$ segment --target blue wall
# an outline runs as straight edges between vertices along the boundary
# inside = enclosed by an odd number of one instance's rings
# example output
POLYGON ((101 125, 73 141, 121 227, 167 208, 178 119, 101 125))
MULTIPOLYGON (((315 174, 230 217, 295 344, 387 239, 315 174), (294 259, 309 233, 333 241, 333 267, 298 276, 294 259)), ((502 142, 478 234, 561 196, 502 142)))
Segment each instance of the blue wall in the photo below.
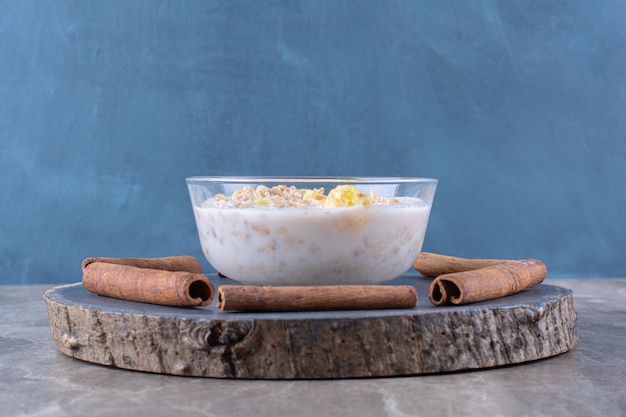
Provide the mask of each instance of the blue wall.
POLYGON ((620 0, 436 1, 392 0, 224 1, 22 1, 0 0, 0 283, 56 283, 80 281, 80 262, 87 256, 157 256, 189 254, 202 258, 184 178, 193 175, 349 175, 430 176, 440 180, 424 250, 468 257, 539 258, 547 263, 550 277, 623 276, 626 269, 626 2, 620 0))

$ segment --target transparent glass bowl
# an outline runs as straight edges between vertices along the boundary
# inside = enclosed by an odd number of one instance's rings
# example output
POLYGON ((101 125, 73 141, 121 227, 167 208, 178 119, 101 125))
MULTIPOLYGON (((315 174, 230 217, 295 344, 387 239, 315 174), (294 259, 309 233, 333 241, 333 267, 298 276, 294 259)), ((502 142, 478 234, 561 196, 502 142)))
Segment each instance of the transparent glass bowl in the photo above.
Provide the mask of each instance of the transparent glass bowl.
POLYGON ((186 179, 202 249, 209 263, 220 273, 227 277, 247 284, 266 285, 325 285, 376 284, 398 277, 409 270, 421 250, 438 181, 430 178, 382 177, 190 177, 186 179))

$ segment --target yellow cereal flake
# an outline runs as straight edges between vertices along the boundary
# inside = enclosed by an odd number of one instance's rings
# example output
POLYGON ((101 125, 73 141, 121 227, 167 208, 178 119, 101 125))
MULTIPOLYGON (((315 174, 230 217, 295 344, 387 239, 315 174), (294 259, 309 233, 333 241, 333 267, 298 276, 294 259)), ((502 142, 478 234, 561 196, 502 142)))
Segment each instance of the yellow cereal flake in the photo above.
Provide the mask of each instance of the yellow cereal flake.
POLYGON ((372 205, 373 201, 369 195, 360 191, 353 185, 340 185, 330 191, 324 205, 326 207, 347 207, 359 205, 368 206, 372 205))
POLYGON ((268 198, 265 197, 261 198, 257 198, 255 202, 256 205, 263 206, 269 205, 273 202, 268 198))
POLYGON ((303 195, 303 200, 305 201, 312 200, 323 201, 327 198, 324 194, 324 188, 319 188, 321 189, 306 189, 303 195))

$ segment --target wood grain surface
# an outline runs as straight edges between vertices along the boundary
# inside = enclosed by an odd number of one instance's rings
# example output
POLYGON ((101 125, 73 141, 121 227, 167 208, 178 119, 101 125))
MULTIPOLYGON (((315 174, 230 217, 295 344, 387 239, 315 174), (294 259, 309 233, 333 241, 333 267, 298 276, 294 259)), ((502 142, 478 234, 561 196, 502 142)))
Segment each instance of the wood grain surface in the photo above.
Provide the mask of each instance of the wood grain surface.
MULTIPOLYGON (((222 312, 216 306, 216 300, 209 306, 190 309, 152 305, 126 301, 91 294, 79 283, 53 288, 44 295, 54 344, 62 353, 81 360, 126 369, 166 374, 221 378, 258 379, 302 379, 376 377, 427 374, 485 368, 520 363, 553 356, 571 350, 577 342, 572 290, 541 284, 517 294, 488 302, 458 306, 434 307, 426 298, 430 279, 409 275, 391 281, 388 285, 415 285, 420 297, 417 308, 394 310, 321 311, 282 313, 222 312)), ((210 276, 215 286, 231 284, 231 280, 210 276)))

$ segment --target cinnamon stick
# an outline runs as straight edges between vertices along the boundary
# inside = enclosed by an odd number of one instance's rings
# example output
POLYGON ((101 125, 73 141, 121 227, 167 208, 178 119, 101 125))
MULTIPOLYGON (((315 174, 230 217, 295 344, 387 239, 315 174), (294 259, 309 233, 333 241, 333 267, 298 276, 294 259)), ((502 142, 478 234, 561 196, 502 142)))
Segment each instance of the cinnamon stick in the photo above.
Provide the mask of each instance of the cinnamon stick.
POLYGON ((312 286, 259 286, 237 285, 223 285, 218 288, 218 307, 224 311, 301 311, 324 310, 356 310, 379 309, 399 309, 414 308, 417 303, 417 292, 413 286, 348 285, 312 286))
POLYGON ((426 277, 436 277, 442 274, 453 273, 474 270, 490 266, 499 265, 509 260, 487 259, 469 259, 425 252, 419 254, 412 267, 426 277))
POLYGON ((122 258, 100 257, 93 257, 87 258, 83 261, 82 266, 83 271, 90 263, 97 262, 101 262, 113 264, 134 266, 136 267, 162 270, 169 271, 185 271, 195 273, 202 273, 202 266, 198 259, 192 256, 184 256, 175 256, 152 258, 122 258))
POLYGON ((436 306, 453 304, 458 305, 489 300, 511 295, 542 282, 546 278, 547 271, 544 263, 535 259, 516 261, 505 261, 500 264, 472 270, 439 275, 432 282, 429 289, 429 300, 436 306))
POLYGON ((89 258, 83 261, 82 268, 83 272, 82 283, 87 290, 96 294, 132 301, 171 306, 186 307, 209 305, 214 297, 215 291, 212 284, 206 276, 198 272, 197 264, 186 257, 169 257, 167 258, 89 258), (192 270, 172 270, 176 268, 187 268, 192 270))

